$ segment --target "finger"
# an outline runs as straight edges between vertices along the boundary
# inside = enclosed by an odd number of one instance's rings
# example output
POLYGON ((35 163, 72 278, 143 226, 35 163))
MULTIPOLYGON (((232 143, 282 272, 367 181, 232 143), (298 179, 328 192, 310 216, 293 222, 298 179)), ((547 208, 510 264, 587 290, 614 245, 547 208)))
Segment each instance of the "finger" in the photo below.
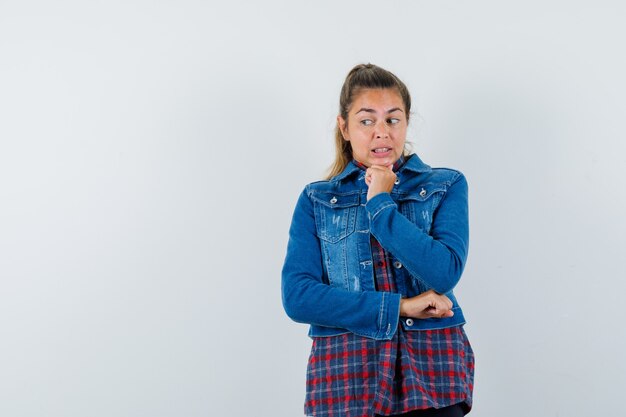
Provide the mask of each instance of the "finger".
POLYGON ((435 307, 431 307, 426 311, 433 317, 443 318, 446 317, 451 317, 455 314, 454 313, 451 309, 441 306, 439 308, 435 307))
POLYGON ((390 170, 385 167, 371 167, 366 171, 366 175, 370 175, 375 176, 378 178, 395 178, 396 174, 391 170, 390 170))
POLYGON ((451 309, 453 305, 452 301, 446 296, 444 295, 440 295, 441 299, 442 297, 443 303, 448 307, 446 308, 451 309))
POLYGON ((433 317, 440 318, 452 317, 455 314, 450 310, 435 310, 434 314, 433 312, 433 317))
POLYGON ((394 166, 392 165, 394 164, 389 165, 385 164, 383 165, 372 165, 368 168, 371 169, 375 169, 383 171, 387 171, 394 166))
POLYGON ((444 312, 444 310, 439 309, 432 307, 428 309, 424 312, 430 317, 433 318, 437 318, 441 317, 444 312))

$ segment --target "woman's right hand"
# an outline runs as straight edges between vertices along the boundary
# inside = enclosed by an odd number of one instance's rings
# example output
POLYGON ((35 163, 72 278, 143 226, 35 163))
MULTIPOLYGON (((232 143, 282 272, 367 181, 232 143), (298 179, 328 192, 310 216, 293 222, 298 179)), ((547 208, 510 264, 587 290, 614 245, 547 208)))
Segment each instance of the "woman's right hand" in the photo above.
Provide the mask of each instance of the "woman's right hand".
POLYGON ((400 316, 415 318, 419 319, 452 317, 453 315, 452 307, 453 305, 450 299, 445 295, 436 293, 433 289, 414 297, 401 299, 400 306, 400 316))

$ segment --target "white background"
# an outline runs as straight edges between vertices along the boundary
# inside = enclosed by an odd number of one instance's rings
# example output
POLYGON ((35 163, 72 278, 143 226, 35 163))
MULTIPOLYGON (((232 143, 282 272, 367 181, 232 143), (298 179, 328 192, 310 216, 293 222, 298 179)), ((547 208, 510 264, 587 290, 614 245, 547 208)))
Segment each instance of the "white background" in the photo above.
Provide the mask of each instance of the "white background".
POLYGON ((393 71, 410 86, 415 105, 409 140, 426 163, 462 169, 470 184, 471 245, 469 261, 457 293, 468 320, 467 330, 477 356, 474 416, 484 417, 621 415, 626 383, 624 313, 625 198, 623 181, 626 101, 625 7, 618 1, 252 1, 248 3, 192 1, 0 1, 0 416, 21 416, 301 416, 308 349, 307 326, 292 323, 283 312, 280 297, 280 274, 293 205, 305 183, 321 178, 333 157, 332 133, 340 86, 348 70, 357 63, 371 62, 393 71))

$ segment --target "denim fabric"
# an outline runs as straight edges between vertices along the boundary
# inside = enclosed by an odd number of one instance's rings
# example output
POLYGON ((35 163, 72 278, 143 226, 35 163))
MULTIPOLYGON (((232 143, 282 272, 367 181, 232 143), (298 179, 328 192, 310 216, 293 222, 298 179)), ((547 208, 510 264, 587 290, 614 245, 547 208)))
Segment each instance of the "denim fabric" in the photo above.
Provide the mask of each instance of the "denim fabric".
POLYGON ((421 161, 417 155, 412 155, 398 171, 396 184, 390 193, 381 193, 367 201, 367 186, 364 180, 364 171, 352 163, 340 174, 327 181, 314 182, 306 186, 298 199, 292 220, 286 257, 282 273, 282 294, 284 309, 294 321, 311 324, 309 336, 330 336, 349 332, 379 340, 391 340, 399 324, 406 330, 437 329, 459 325, 465 322, 462 311, 452 292, 464 268, 468 250, 468 223, 467 182, 461 172, 445 168, 432 168, 421 161), (453 302, 454 317, 439 319, 409 320, 399 317, 400 298, 417 295, 430 289, 446 294, 453 302), (390 254, 390 261, 396 270, 397 293, 376 291, 370 243, 370 232, 390 254))

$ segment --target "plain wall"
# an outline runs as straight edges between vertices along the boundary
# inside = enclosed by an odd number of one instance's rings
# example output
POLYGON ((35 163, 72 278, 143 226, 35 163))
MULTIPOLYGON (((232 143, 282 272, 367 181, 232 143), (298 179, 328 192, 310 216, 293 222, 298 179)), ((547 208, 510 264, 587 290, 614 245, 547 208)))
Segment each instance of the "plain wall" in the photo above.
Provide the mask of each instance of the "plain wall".
POLYGON ((316 1, 205 2, 201 1, 1 1, 0 9, 0 415, 9 417, 52 416, 285 416, 302 416, 306 363, 310 345, 306 326, 290 322, 281 307, 280 275, 294 201, 306 183, 321 178, 333 157, 332 138, 340 86, 349 68, 370 61, 393 71, 409 85, 415 104, 410 136, 415 151, 430 165, 458 168, 466 174, 470 188, 471 240, 469 262, 456 293, 468 320, 466 329, 477 356, 474 415, 484 417, 616 415, 626 381, 623 295, 626 236, 624 181, 626 126, 626 57, 623 52, 625 6, 619 1, 316 1))

